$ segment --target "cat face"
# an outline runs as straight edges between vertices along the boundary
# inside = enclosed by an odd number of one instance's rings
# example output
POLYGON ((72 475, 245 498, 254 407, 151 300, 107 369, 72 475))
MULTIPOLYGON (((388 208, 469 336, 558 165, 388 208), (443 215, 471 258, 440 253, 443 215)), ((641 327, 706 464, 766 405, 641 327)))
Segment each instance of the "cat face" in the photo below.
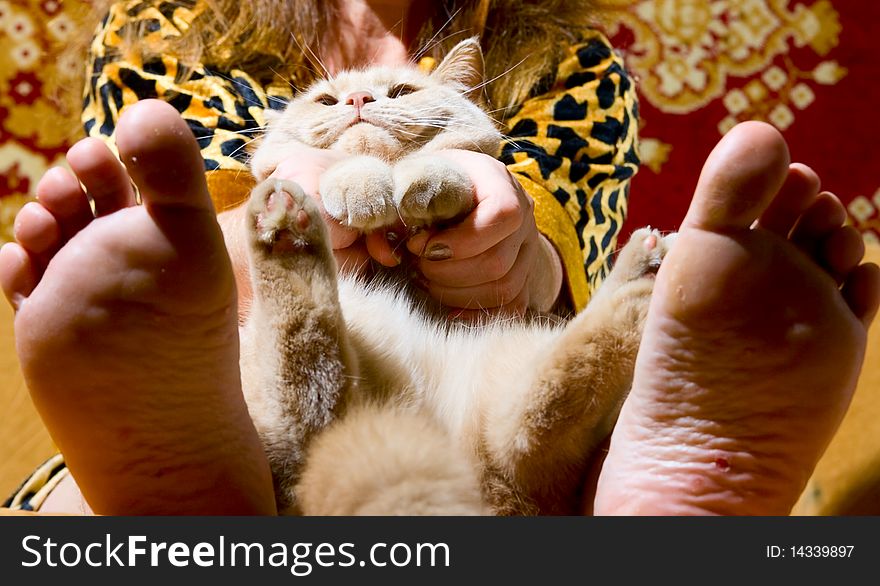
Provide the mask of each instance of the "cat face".
POLYGON ((270 117, 266 137, 251 162, 258 180, 267 175, 265 162, 272 157, 260 151, 282 152, 285 141, 295 141, 317 148, 338 150, 354 155, 366 154, 393 161, 413 152, 426 149, 459 148, 497 154, 500 136, 492 120, 471 98, 479 95, 482 84, 482 57, 477 40, 470 39, 458 44, 431 74, 427 74, 414 67, 372 67, 362 70, 346 71, 330 79, 319 81, 293 99, 284 111, 270 117))

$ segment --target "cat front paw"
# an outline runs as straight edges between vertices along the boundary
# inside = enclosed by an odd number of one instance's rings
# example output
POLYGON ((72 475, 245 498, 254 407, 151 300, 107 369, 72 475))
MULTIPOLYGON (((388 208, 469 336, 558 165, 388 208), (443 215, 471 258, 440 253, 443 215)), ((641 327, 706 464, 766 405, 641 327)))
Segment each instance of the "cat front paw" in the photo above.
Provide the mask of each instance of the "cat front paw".
POLYGON ((394 201, 405 224, 410 227, 427 225, 461 216, 470 211, 474 206, 474 188, 468 176, 450 161, 434 156, 413 156, 404 158, 395 165, 393 170, 394 186, 394 201))
POLYGON ((390 165, 377 158, 368 156, 356 156, 344 160, 329 168, 322 174, 319 187, 324 208, 328 214, 344 225, 364 232, 395 224, 399 218, 392 199, 393 181, 390 165))

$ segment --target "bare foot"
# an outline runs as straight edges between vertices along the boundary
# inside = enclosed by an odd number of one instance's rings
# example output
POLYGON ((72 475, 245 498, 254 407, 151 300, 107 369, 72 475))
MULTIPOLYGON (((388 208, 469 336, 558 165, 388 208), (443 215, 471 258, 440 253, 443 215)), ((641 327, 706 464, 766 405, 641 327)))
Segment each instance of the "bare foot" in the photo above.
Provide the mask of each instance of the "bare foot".
POLYGON ((876 265, 860 265, 865 248, 856 230, 843 226, 846 211, 832 194, 819 194, 819 178, 803 165, 790 165, 785 141, 771 126, 746 122, 729 133, 709 157, 677 241, 659 271, 636 365, 633 388, 623 408, 600 475, 595 504, 596 514, 788 514, 848 408, 863 359, 868 326, 876 313, 880 296, 880 271, 876 265))
POLYGON ((269 469, 241 394, 235 288, 230 264, 205 183, 201 156, 192 135, 175 110, 163 102, 145 101, 129 108, 118 123, 117 140, 124 168, 100 140, 84 139, 67 154, 75 176, 62 168, 49 171, 37 187, 39 203, 27 204, 16 220, 17 241, 0 250, 0 285, 17 311, 15 322, 18 353, 32 398, 89 504, 100 514, 234 514, 275 512, 269 469), (95 202, 97 217, 93 219, 81 182, 95 202), (135 206, 132 179, 146 204, 135 206))

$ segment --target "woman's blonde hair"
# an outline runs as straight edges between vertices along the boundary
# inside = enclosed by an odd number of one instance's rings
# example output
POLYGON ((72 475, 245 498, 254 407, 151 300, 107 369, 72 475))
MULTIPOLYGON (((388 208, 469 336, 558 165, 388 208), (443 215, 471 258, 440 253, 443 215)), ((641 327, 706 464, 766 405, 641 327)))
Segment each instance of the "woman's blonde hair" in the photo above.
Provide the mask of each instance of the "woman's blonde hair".
MULTIPOLYGON (((493 108, 504 111, 522 102, 543 77, 553 73, 567 45, 575 40, 582 29, 597 23, 596 4, 590 0, 440 0, 431 3, 435 10, 418 35, 416 49, 438 60, 457 42, 469 36, 480 35, 486 62, 487 95, 493 108)), ((164 40, 162 45, 146 47, 133 42, 129 45, 149 54, 173 53, 184 63, 200 63, 223 70, 239 68, 251 73, 265 71, 283 75, 300 87, 312 82, 320 68, 312 52, 319 46, 321 33, 332 23, 340 0, 176 0, 145 0, 157 4, 177 4, 191 9, 196 2, 204 2, 204 8, 181 37, 164 40)), ((105 14, 113 0, 95 0, 93 4, 96 17, 105 14)), ((129 29, 130 41, 136 41, 143 31, 129 29)))

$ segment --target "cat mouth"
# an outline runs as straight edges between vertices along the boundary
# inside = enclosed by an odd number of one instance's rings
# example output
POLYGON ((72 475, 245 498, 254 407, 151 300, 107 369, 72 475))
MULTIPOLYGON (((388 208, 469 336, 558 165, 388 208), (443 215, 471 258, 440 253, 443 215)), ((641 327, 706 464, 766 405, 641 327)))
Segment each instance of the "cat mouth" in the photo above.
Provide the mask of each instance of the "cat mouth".
POLYGON ((380 127, 379 125, 372 121, 364 118, 361 116, 356 116, 349 124, 347 128, 351 128, 360 124, 368 124, 368 125, 380 127))

